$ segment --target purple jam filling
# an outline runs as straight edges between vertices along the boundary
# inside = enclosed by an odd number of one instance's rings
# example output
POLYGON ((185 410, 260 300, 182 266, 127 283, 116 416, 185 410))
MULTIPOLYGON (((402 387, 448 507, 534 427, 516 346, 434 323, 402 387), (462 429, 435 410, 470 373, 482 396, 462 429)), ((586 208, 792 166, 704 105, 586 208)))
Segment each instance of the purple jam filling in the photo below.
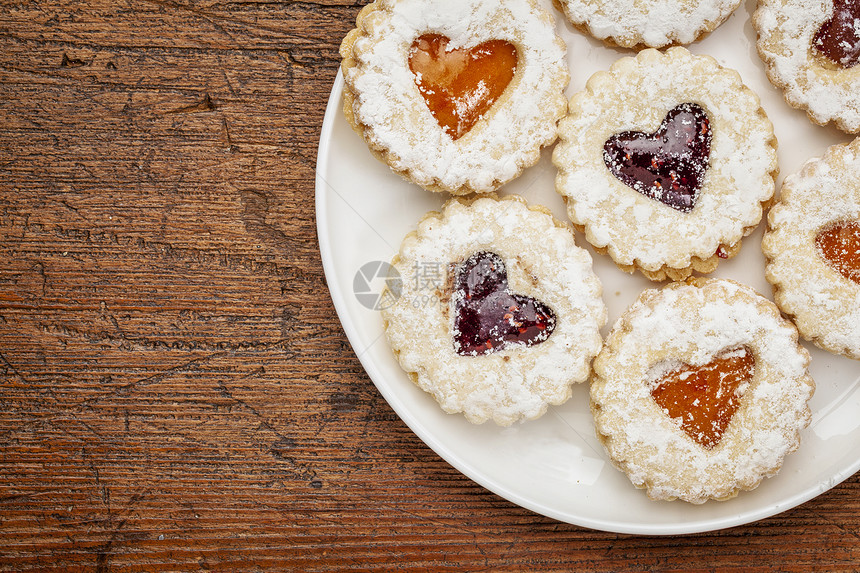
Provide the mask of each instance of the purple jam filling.
POLYGON ((832 17, 821 25, 813 38, 813 46, 826 57, 843 68, 848 69, 860 63, 860 0, 834 0, 833 13, 832 17))
POLYGON ((554 313, 548 306, 530 297, 512 293, 508 287, 507 273, 503 259, 494 253, 485 251, 474 254, 457 267, 454 288, 455 311, 454 324, 454 349, 460 355, 484 355, 516 345, 532 346, 546 340, 553 331, 556 321, 554 313))
POLYGON ((608 169, 622 182, 645 196, 657 200, 674 209, 686 213, 693 209, 709 163, 711 134, 708 116, 700 106, 694 103, 682 103, 669 111, 655 134, 632 131, 623 132, 612 136, 604 145, 604 161, 608 169))

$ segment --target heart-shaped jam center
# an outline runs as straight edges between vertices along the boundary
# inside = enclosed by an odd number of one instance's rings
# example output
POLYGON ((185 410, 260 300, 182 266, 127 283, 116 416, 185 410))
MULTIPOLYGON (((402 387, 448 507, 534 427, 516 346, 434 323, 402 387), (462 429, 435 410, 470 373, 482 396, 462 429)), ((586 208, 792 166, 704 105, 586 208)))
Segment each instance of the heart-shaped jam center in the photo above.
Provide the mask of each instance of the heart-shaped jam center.
POLYGON ((696 367, 685 364, 662 373, 651 382, 651 395, 669 417, 680 421, 681 428, 695 441, 709 450, 717 445, 739 406, 742 392, 738 389, 753 378, 755 363, 754 355, 745 345, 721 351, 710 363, 696 367))
POLYGON ((693 209, 709 163, 711 134, 708 116, 700 106, 694 103, 682 103, 669 111, 657 131, 651 134, 635 131, 622 132, 612 136, 604 145, 604 162, 613 175, 625 184, 643 195, 661 202, 685 214, 693 209))
POLYGON ((459 355, 481 355, 501 350, 514 345, 532 346, 546 340, 553 331, 556 323, 555 314, 547 305, 530 297, 512 293, 508 287, 507 271, 501 257, 491 252, 478 252, 457 266, 453 296, 455 303, 454 332, 454 348, 459 355))
POLYGON ((814 36, 812 45, 822 54, 839 66, 846 69, 854 66, 860 63, 860 0, 834 0, 833 7, 833 13, 830 19, 823 23, 814 36))
POLYGON ((465 135, 499 98, 513 78, 517 67, 517 50, 513 44, 502 40, 491 40, 470 48, 446 49, 450 39, 440 34, 425 34, 415 40, 409 53, 409 66, 415 77, 415 82, 427 105, 440 126, 455 140, 465 135))
POLYGON ((821 254, 830 266, 846 278, 860 285, 860 222, 854 221, 845 221, 828 226, 817 235, 815 242, 821 254))

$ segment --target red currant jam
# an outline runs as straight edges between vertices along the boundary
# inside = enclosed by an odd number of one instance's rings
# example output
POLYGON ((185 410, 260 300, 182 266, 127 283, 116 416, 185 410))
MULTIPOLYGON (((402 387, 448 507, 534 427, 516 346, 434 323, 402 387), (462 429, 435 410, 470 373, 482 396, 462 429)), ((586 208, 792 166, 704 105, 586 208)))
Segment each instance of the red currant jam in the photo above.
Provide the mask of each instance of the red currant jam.
POLYGON ((710 122, 704 109, 695 103, 682 103, 669 111, 658 130, 652 134, 634 131, 622 132, 611 137, 604 145, 604 161, 608 169, 623 183, 646 196, 659 201, 674 209, 686 213, 693 209, 709 163, 711 139, 710 122))
POLYGON ((507 272, 504 261, 495 253, 485 251, 474 254, 457 267, 454 288, 455 313, 454 322, 454 348, 459 355, 483 355, 504 349, 514 345, 532 346, 546 340, 555 328, 556 320, 555 314, 547 305, 530 297, 512 293, 508 286, 507 272))

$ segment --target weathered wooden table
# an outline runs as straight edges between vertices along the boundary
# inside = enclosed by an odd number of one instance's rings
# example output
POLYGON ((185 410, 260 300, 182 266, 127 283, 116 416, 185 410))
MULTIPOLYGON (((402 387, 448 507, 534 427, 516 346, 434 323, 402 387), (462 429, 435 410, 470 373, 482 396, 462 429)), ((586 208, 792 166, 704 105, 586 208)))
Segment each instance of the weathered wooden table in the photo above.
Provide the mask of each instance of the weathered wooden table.
POLYGON ((314 163, 326 101, 339 64, 338 46, 362 3, 343 0, 233 2, 222 0, 6 0, 0 4, 0 570, 39 571, 474 570, 664 571, 701 570, 860 571, 860 478, 856 476, 809 503, 762 522, 710 534, 660 538, 607 534, 562 524, 517 507, 471 482, 425 447, 394 414, 365 374, 344 336, 327 292, 316 238, 314 212, 314 163))

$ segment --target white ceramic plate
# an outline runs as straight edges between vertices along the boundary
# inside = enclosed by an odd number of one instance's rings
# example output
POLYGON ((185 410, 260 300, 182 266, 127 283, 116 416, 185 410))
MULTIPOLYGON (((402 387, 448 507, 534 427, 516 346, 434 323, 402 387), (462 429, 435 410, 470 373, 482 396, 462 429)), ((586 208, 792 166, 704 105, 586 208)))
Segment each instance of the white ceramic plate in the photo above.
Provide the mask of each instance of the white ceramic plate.
MULTIPOLYGON (((551 408, 542 418, 503 429, 491 423, 474 426, 460 415, 445 415, 431 396, 414 386, 399 367, 386 342, 379 313, 364 306, 380 289, 380 279, 366 283, 369 262, 390 261, 403 239, 427 210, 438 209, 446 198, 407 183, 372 156, 361 138, 350 129, 341 112, 342 77, 338 75, 329 101, 320 141, 316 185, 316 211, 321 255, 333 301, 351 345, 373 382, 394 410, 424 442, 459 471, 500 496, 543 515, 585 527, 621 533, 676 534, 707 531, 747 523, 784 511, 829 489, 860 469, 860 362, 833 356, 808 345, 813 357, 810 370, 818 386, 811 403, 813 422, 803 434, 801 448, 787 458, 781 472, 751 492, 743 492, 733 500, 696 506, 681 502, 652 502, 612 466, 594 434, 585 385, 575 386, 573 397, 564 405, 551 408)), ((813 126, 803 113, 787 107, 780 92, 769 84, 755 50, 755 35, 749 20, 755 1, 748 0, 719 28, 705 40, 690 47, 692 52, 713 55, 724 65, 738 70, 747 85, 760 95, 780 142, 779 156, 782 174, 796 172, 806 159, 821 155, 828 145, 851 140, 834 129, 813 126)), ((588 76, 632 52, 609 49, 573 30, 557 12, 557 30, 568 43, 568 59, 572 78, 567 94, 583 89, 588 76)), ((597 273, 603 282, 610 326, 643 289, 655 286, 640 276, 621 273, 608 258, 592 252, 597 273)), ((503 194, 514 193, 551 208, 558 218, 567 220, 563 204, 554 189, 555 172, 546 149, 540 162, 502 190, 503 194)), ((770 289, 764 278, 760 229, 745 240, 740 255, 721 266, 715 275, 737 279, 770 296, 770 289)), ((577 234, 577 243, 586 245, 583 237, 577 234)))

